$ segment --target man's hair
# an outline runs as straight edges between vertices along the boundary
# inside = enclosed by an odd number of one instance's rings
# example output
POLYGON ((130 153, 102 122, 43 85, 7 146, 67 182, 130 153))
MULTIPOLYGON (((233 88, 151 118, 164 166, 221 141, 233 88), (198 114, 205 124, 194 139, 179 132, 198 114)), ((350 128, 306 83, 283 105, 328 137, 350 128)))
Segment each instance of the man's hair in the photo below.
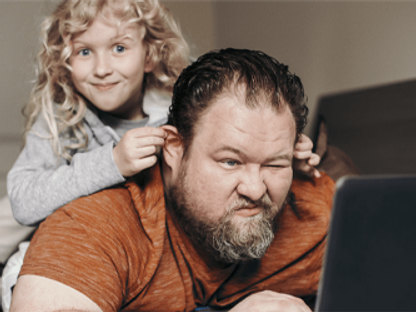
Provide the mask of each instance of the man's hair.
POLYGON ((195 134, 195 130, 201 117, 214 100, 220 97, 224 92, 236 90, 239 85, 245 86, 246 105, 253 108, 261 105, 259 99, 268 101, 272 107, 278 108, 287 104, 292 112, 296 125, 296 141, 306 125, 308 109, 306 105, 306 100, 303 87, 299 77, 289 72, 288 67, 263 52, 229 48, 225 49, 212 51, 200 57, 182 72, 174 86, 172 103, 169 114, 168 124, 176 127, 183 142, 186 156, 195 134))

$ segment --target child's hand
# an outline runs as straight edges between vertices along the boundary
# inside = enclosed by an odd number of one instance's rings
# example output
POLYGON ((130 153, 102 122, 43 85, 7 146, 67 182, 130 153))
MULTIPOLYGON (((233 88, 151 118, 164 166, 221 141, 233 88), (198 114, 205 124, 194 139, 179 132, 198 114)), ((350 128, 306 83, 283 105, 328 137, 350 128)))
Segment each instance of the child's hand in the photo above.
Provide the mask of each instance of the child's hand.
POLYGON ((160 128, 144 127, 146 128, 137 128, 127 131, 113 150, 113 154, 115 162, 121 174, 125 177, 129 177, 135 175, 143 170, 152 166, 156 163, 157 159, 155 154, 157 150, 157 146, 163 146, 166 135, 164 130, 160 128))
POLYGON ((293 169, 299 173, 305 175, 310 176, 310 177, 314 176, 318 178, 322 175, 320 173, 314 166, 318 165, 320 161, 320 156, 312 152, 313 144, 309 137, 303 134, 302 133, 298 142, 295 147, 293 165, 293 169))

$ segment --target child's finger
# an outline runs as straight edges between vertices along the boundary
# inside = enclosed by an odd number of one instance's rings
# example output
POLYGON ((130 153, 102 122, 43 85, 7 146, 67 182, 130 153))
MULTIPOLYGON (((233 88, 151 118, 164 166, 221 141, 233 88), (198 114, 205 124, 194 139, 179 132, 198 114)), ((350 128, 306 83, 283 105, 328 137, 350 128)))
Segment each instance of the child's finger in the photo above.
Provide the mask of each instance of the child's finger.
POLYGON ((315 168, 314 169, 313 175, 317 178, 320 178, 321 177, 321 173, 315 168))
POLYGON ((152 146, 147 146, 139 148, 135 151, 134 158, 137 159, 143 159, 147 157, 156 153, 157 149, 155 145, 150 145, 152 146))
POLYGON ((309 142, 303 142, 305 143, 298 142, 295 146, 295 151, 301 151, 312 150, 313 145, 308 143, 309 142))
POLYGON ((295 146, 295 150, 303 151, 308 150, 312 150, 313 146, 313 143, 311 139, 305 135, 303 134, 302 133, 299 139, 299 140, 295 146))
POLYGON ((299 174, 304 175, 310 177, 315 176, 313 177, 319 178, 321 175, 319 171, 313 166, 312 166, 305 160, 298 160, 294 162, 294 164, 293 169, 299 174))
POLYGON ((298 151, 294 151, 294 155, 293 153, 294 158, 301 160, 304 160, 310 158, 312 156, 312 152, 309 148, 309 150, 298 151))
POLYGON ((150 155, 152 156, 144 157, 146 158, 137 159, 134 164, 135 170, 137 174, 145 169, 152 167, 157 161, 157 157, 154 155, 150 155))
POLYGON ((311 166, 317 166, 320 162, 320 156, 314 153, 312 153, 308 161, 306 162, 311 166))
POLYGON ((167 137, 166 136, 166 131, 161 128, 147 127, 143 127, 141 128, 137 128, 129 130, 129 131, 125 134, 130 133, 128 134, 135 138, 140 138, 152 136, 163 138, 167 137))
POLYGON ((316 168, 312 166, 307 165, 303 167, 301 171, 306 175, 310 177, 314 176, 314 177, 318 178, 322 177, 321 176, 320 172, 316 168))
POLYGON ((134 145, 135 148, 140 148, 148 146, 163 146, 164 144, 164 138, 163 138, 152 136, 149 137, 135 138, 134 145))

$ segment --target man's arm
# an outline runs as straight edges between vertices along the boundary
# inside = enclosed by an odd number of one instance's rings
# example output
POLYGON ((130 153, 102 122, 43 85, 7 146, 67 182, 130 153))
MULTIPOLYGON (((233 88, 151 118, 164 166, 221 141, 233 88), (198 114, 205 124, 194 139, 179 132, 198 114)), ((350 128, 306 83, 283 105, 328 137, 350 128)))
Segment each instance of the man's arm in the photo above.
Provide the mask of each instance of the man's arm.
POLYGON ((22 275, 18 280, 13 292, 10 312, 24 312, 28 311, 33 312, 71 311, 86 312, 102 312, 99 306, 89 298, 80 292, 59 282, 44 277, 33 275, 22 275))
POLYGON ((245 312, 243 311, 260 312, 312 312, 302 299, 286 294, 266 290, 258 293, 253 294, 249 296, 229 311, 232 312, 245 312))

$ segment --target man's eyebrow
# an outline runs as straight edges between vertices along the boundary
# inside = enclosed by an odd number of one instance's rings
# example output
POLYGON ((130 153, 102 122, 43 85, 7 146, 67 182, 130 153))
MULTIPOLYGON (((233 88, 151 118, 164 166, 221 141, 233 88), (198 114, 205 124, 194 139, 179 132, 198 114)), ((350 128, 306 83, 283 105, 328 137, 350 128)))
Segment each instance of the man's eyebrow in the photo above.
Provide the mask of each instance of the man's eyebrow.
POLYGON ((293 154, 278 154, 280 155, 273 156, 269 158, 268 158, 266 162, 271 162, 279 160, 287 160, 291 162, 292 162, 293 156, 293 154))
POLYGON ((218 152, 225 151, 229 151, 233 153, 237 154, 241 156, 245 156, 245 155, 242 151, 232 147, 230 146, 222 145, 215 151, 218 152))
MULTIPOLYGON (((246 155, 244 152, 238 149, 232 147, 230 146, 222 145, 215 151, 218 152, 225 151, 229 151, 238 155, 241 157, 245 157, 246 155)), ((269 157, 266 161, 266 163, 275 161, 280 160, 287 160, 291 162, 292 162, 293 156, 293 154, 280 154, 273 156, 269 157)))

